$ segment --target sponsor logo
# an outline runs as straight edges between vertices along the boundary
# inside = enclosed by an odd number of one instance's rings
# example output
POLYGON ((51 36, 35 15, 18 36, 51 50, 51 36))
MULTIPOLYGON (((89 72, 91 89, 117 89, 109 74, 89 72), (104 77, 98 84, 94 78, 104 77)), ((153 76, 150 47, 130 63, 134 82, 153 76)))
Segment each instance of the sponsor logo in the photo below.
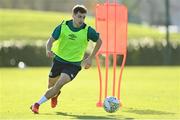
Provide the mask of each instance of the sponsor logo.
POLYGON ((76 40, 77 36, 73 34, 70 34, 68 35, 70 40, 76 40))

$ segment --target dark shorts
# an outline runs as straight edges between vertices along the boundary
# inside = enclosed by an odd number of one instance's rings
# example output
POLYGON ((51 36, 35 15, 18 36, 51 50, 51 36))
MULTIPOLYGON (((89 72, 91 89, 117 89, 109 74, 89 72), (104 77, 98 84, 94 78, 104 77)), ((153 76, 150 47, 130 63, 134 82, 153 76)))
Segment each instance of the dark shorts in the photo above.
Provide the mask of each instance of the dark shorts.
POLYGON ((65 63, 58 61, 54 59, 51 70, 49 74, 50 79, 51 78, 54 78, 58 76, 62 73, 65 73, 69 75, 72 81, 81 69, 81 66, 77 66, 69 63, 65 63))

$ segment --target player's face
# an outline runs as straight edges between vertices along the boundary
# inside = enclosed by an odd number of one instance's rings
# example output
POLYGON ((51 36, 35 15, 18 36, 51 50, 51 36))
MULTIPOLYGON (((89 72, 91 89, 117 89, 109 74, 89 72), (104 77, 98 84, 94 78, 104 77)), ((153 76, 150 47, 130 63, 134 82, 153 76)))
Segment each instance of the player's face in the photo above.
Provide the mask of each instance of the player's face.
POLYGON ((80 27, 84 22, 86 15, 86 13, 82 13, 78 12, 77 14, 73 14, 73 20, 75 27, 80 27))

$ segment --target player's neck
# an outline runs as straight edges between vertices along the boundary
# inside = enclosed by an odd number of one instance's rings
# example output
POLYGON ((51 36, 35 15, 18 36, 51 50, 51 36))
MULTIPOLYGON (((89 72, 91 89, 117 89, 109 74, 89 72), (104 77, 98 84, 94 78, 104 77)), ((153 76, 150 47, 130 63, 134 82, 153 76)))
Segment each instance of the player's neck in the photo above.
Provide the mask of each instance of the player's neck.
POLYGON ((74 22, 74 19, 73 21, 73 27, 76 28, 80 28, 82 26, 80 26, 74 22))

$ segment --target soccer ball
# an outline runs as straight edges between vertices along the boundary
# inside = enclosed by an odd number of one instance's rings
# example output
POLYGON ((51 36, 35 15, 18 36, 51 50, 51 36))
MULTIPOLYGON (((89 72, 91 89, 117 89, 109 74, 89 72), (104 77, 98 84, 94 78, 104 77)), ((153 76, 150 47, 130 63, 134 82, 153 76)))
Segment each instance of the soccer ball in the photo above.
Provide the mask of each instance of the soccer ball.
POLYGON ((105 98, 103 105, 105 111, 109 113, 111 113, 115 112, 119 109, 120 105, 120 103, 118 99, 112 96, 108 96, 110 97, 105 98))

